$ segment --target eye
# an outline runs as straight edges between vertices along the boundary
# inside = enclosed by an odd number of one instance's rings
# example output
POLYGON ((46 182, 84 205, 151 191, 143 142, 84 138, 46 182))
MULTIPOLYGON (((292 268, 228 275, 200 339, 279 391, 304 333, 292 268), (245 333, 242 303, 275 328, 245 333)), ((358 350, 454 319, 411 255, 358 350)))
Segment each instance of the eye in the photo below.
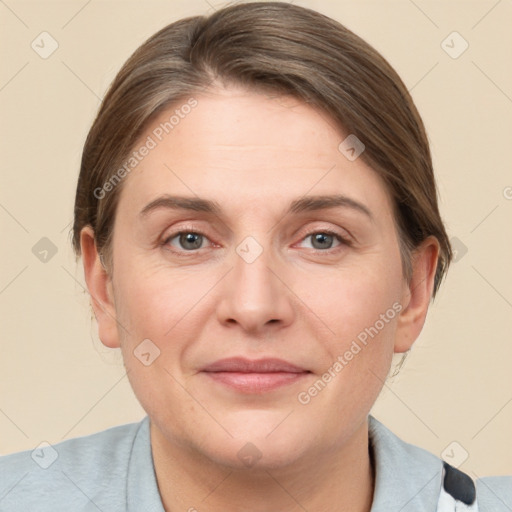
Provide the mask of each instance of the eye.
POLYGON ((336 247, 343 244, 349 245, 348 241, 340 235, 334 232, 328 231, 319 231, 308 234, 303 240, 303 243, 309 239, 311 240, 309 247, 318 250, 328 250, 336 247))
POLYGON ((202 234, 197 232, 189 231, 182 231, 172 235, 166 239, 165 244, 174 247, 188 251, 192 251, 197 250, 203 248, 203 243, 208 239, 202 234))

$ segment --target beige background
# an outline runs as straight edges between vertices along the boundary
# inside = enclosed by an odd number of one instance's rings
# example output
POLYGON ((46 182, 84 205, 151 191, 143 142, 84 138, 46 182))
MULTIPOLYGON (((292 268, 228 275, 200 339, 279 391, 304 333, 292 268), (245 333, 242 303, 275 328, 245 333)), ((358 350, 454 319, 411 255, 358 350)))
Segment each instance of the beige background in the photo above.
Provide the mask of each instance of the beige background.
MULTIPOLYGON (((0 272, 1 349, 0 366, 0 454, 36 447, 43 439, 51 443, 140 419, 144 414, 131 392, 119 354, 101 346, 92 321, 80 267, 75 264, 68 239, 82 145, 100 100, 121 64, 142 41, 166 24, 184 16, 207 13, 223 4, 214 0, 134 1, 69 1, 65 2, 0 0, 2 63, 0 68, 1 152, 0 220, 2 232, 0 272), (51 34, 60 47, 44 60, 30 46, 43 30, 51 34), (58 250, 43 263, 31 249, 45 236, 58 250)), ((402 438, 425 448, 457 465, 468 455, 460 467, 474 477, 489 474, 512 474, 512 339, 512 176, 510 159, 512 138, 511 1, 330 1, 296 0, 296 4, 312 7, 341 21, 376 47, 397 70, 411 91, 429 132, 441 196, 441 209, 451 237, 457 237, 458 258, 429 313, 426 327, 398 378, 390 379, 372 412, 402 438), (470 44, 467 50, 455 60, 446 53, 440 43, 455 30, 470 44)), ((463 41, 450 37, 446 42, 457 52, 463 41)))

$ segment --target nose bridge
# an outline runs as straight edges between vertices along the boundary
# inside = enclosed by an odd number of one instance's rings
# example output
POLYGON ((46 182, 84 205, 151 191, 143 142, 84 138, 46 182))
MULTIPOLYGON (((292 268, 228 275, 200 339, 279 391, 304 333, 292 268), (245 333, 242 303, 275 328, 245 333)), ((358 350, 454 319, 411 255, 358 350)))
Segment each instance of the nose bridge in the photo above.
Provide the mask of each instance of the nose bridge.
POLYGON ((234 287, 240 295, 248 300, 262 300, 273 295, 272 273, 271 269, 272 259, 268 245, 265 249, 252 237, 247 237, 244 241, 237 246, 234 261, 234 287))
POLYGON ((269 323, 287 324, 291 320, 293 313, 288 291, 281 281, 275 274, 275 258, 273 257, 270 243, 261 243, 252 236, 248 236, 237 245, 233 257, 233 270, 225 287, 218 313, 222 322, 236 323, 247 330, 259 330, 269 323))

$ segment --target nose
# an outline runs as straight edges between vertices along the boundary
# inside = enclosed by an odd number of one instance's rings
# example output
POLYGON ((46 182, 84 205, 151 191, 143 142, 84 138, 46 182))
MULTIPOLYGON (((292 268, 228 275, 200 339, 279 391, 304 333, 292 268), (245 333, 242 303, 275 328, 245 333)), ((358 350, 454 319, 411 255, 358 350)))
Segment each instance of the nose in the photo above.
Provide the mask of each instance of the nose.
POLYGON ((217 311, 218 320, 224 325, 237 325, 246 332, 259 335, 264 335, 288 325, 293 322, 294 314, 293 301, 293 293, 286 283, 286 276, 278 270, 276 265, 272 263, 269 251, 265 249, 254 261, 244 257, 242 252, 234 254, 234 267, 223 281, 222 296, 218 304, 217 311))

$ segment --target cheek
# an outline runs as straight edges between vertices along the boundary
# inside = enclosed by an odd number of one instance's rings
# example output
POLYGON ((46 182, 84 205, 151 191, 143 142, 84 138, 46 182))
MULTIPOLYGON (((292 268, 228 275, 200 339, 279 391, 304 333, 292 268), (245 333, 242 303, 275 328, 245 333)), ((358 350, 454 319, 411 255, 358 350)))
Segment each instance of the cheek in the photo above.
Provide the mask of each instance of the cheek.
MULTIPOLYGON (((154 336, 161 338, 162 334, 172 328, 174 318, 178 316, 183 308, 183 303, 194 287, 184 287, 180 284, 183 277, 149 258, 132 247, 132 250, 122 251, 120 246, 121 242, 115 239, 119 246, 114 248, 114 288, 116 303, 116 311, 119 321, 125 321, 131 333, 147 337, 154 336)), ((120 241, 124 236, 119 236, 120 241)))
POLYGON ((117 321, 123 327, 119 327, 123 351, 131 362, 133 352, 143 340, 148 339, 155 344, 160 352, 157 365, 182 374, 180 364, 190 356, 190 352, 195 350, 196 341, 200 339, 206 320, 214 316, 215 306, 211 292, 219 279, 219 273, 195 268, 186 271, 173 269, 161 263, 156 263, 135 257, 131 259, 120 257, 116 267, 117 273, 114 277, 117 321))
POLYGON ((197 310, 193 306, 199 301, 201 288, 193 286, 184 286, 180 279, 170 273, 136 264, 129 265, 119 260, 116 268, 118 277, 115 283, 116 312, 121 340, 121 349, 125 366, 132 389, 146 412, 153 418, 164 417, 166 424, 172 423, 172 417, 168 417, 170 409, 173 415, 188 417, 194 407, 183 387, 185 381, 179 364, 197 336, 197 331, 202 323, 197 320, 197 310))
POLYGON ((167 338, 172 337, 174 332, 186 330, 191 327, 191 322, 187 321, 188 314, 192 313, 192 305, 200 299, 200 292, 188 281, 189 286, 181 286, 179 280, 159 273, 145 273, 140 270, 136 272, 127 273, 131 278, 117 281, 116 294, 116 311, 119 321, 125 325, 132 338, 151 338, 156 342, 160 342, 167 338))
POLYGON ((368 265, 360 268, 353 267, 331 272, 329 276, 315 282, 322 282, 321 288, 311 285, 315 280, 304 280, 300 286, 301 290, 296 293, 303 299, 305 304, 322 320, 331 341, 335 345, 353 339, 376 324, 379 331, 391 331, 387 327, 396 322, 396 310, 400 308, 394 304, 400 301, 402 287, 401 272, 397 265, 392 266, 380 265, 372 266, 368 265))
MULTIPOLYGON (((316 313, 325 327, 323 335, 319 337, 324 351, 323 364, 323 373, 316 388, 323 390, 324 383, 331 390, 326 393, 322 392, 325 400, 332 393, 340 407, 350 404, 356 409, 366 403, 370 407, 377 396, 389 371, 392 360, 397 320, 402 307, 400 303, 401 279, 401 267, 397 266, 374 265, 339 273, 331 279, 327 280, 320 294, 318 289, 304 290, 309 308, 316 313)), ((311 389, 313 395, 317 392, 311 389)))
POLYGON ((313 417, 320 418, 327 430, 334 432, 339 431, 339 418, 351 418, 354 423, 361 421, 370 410, 378 396, 387 377, 392 361, 396 325, 401 306, 399 302, 398 286, 390 286, 390 282, 381 275, 368 274, 352 279, 346 278, 332 285, 332 291, 316 295, 316 302, 311 304, 311 309, 315 309, 329 327, 319 339, 324 353, 322 372, 308 389, 302 389, 296 400, 304 406, 304 412, 313 417))

